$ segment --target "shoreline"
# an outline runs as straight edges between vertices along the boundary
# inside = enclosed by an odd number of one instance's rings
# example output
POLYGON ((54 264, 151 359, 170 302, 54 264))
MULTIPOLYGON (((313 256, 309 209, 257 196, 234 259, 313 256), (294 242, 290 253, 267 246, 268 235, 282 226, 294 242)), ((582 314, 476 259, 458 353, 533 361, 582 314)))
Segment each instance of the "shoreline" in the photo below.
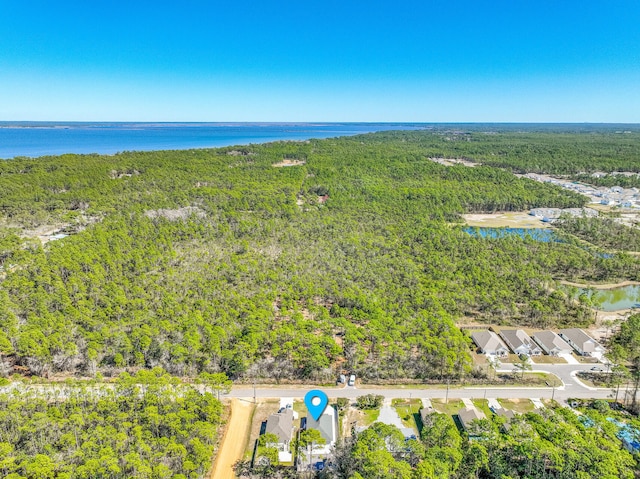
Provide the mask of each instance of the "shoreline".
POLYGON ((619 283, 606 283, 602 284, 592 283, 587 283, 583 284, 564 280, 558 282, 565 285, 572 286, 580 288, 590 288, 602 290, 606 290, 615 289, 620 287, 640 285, 640 282, 638 281, 627 280, 619 283))

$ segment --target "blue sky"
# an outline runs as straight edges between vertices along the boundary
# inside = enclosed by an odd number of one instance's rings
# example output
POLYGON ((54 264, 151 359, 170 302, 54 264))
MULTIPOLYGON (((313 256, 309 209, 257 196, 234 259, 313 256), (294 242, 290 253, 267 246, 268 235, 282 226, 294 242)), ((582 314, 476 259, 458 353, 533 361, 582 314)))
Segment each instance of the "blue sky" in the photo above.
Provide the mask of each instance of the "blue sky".
POLYGON ((237 0, 225 2, 193 0, 174 1, 28 1, 0 0, 0 120, 155 121, 372 121, 479 122, 483 121, 544 122, 640 122, 640 2, 636 0, 444 1, 308 0, 300 1, 237 0))

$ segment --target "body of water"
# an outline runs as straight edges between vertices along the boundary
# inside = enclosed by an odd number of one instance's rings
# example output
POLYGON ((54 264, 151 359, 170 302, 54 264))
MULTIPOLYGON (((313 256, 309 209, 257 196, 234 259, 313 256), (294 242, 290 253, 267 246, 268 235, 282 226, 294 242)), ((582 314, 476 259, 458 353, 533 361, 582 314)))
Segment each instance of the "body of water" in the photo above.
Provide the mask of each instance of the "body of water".
POLYGON ((577 288, 569 286, 562 286, 566 291, 573 292, 575 297, 585 294, 589 297, 595 309, 607 312, 633 308, 640 308, 640 285, 629 285, 608 289, 586 288, 577 288))
POLYGON ((555 242, 559 240, 552 230, 543 228, 512 228, 506 227, 502 228, 482 227, 466 227, 462 229, 467 233, 476 237, 500 239, 515 236, 525 239, 531 239, 542 242, 555 242))
POLYGON ((285 140, 303 140, 315 138, 326 138, 389 130, 404 130, 425 128, 425 124, 411 123, 207 123, 99 123, 0 122, 0 159, 6 159, 21 156, 34 157, 72 153, 88 153, 111 154, 124 151, 172 150, 216 147, 285 140))

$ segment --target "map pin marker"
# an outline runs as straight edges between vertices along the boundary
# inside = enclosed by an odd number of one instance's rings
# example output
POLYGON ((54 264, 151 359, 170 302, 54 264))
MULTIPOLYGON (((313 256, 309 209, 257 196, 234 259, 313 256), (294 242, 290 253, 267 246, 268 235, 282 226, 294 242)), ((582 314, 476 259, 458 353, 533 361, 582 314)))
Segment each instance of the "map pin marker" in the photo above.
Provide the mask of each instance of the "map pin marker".
POLYGON ((323 392, 319 390, 311 390, 305 395, 304 400, 306 406, 309 412, 315 421, 318 421, 321 416, 325 410, 328 404, 328 399, 327 395, 323 392))

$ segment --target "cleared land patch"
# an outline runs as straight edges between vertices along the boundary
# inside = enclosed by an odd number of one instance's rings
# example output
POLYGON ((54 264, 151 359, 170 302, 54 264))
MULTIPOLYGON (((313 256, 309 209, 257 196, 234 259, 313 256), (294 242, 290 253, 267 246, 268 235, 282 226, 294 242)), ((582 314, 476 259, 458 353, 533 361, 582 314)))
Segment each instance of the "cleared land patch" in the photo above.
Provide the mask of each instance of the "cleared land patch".
POLYGON ((500 213, 482 214, 466 214, 462 215, 467 225, 477 227, 501 227, 524 228, 548 228, 550 224, 543 223, 540 219, 530 215, 528 212, 498 212, 500 213))
POLYGON ((192 215, 196 215, 197 217, 202 218, 206 216, 206 213, 198 207, 187 206, 189 207, 185 207, 174 209, 167 209, 149 210, 145 212, 145 215, 150 218, 153 219, 162 217, 171 221, 174 221, 186 219, 192 215))
POLYGON ((303 165, 307 162, 303 160, 295 160, 285 159, 280 162, 272 164, 273 167, 282 167, 299 166, 303 165))
POLYGON ((473 167, 480 166, 482 163, 473 162, 468 160, 457 158, 429 158, 429 160, 433 161, 442 165, 445 166, 461 165, 469 167, 473 167))

